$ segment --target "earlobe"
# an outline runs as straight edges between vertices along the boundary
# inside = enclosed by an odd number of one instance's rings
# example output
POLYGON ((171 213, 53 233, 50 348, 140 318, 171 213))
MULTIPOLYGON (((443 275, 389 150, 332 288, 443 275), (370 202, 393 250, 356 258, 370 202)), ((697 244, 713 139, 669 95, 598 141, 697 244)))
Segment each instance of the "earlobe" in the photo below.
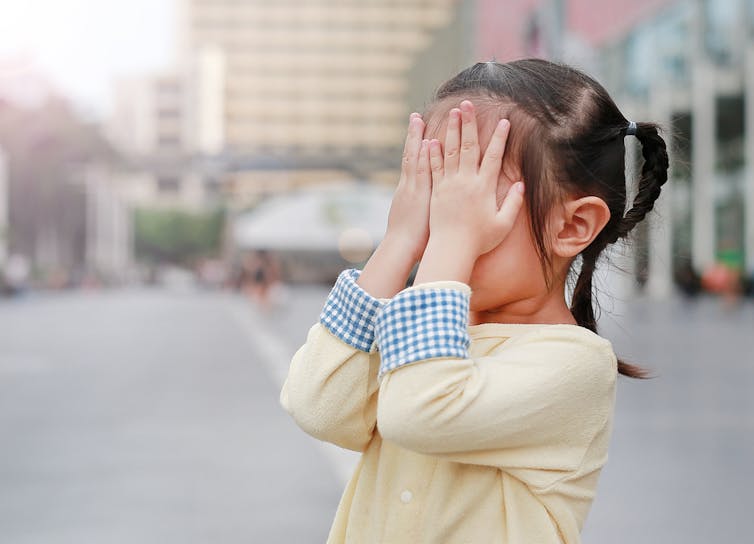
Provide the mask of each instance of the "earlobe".
POLYGON ((574 257, 583 251, 598 235, 610 219, 610 211, 604 200, 595 196, 588 196, 565 202, 557 219, 553 247, 554 252, 561 257, 569 258, 574 257))

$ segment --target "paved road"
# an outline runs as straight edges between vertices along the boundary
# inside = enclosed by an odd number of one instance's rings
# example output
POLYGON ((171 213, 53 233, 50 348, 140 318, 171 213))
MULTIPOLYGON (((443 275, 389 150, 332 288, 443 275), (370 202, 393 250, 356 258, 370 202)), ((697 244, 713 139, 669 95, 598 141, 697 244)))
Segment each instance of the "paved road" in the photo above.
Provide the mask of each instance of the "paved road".
MULTIPOLYGON (((296 288, 268 313, 258 313, 244 301, 223 294, 144 291, 30 298, 0 305, 0 543, 67 543, 278 542, 302 544, 323 542, 352 457, 341 458, 301 433, 278 407, 279 382, 290 356, 317 315, 328 289, 296 288)), ((677 299, 668 303, 638 302, 622 306, 617 317, 603 318, 604 331, 622 356, 650 366, 659 376, 648 383, 621 379, 611 452, 584 535, 585 544, 747 542, 754 529, 751 493, 754 481, 754 304, 726 312, 715 299, 688 305, 677 299)))
POLYGON ((126 292, 97 295, 67 295, 1 303, 0 311, 0 540, 3 544, 100 543, 323 543, 341 492, 334 474, 312 440, 297 429, 278 405, 278 386, 270 381, 256 349, 237 322, 227 297, 210 294, 182 294, 159 292, 126 292))
POLYGON ((714 542, 741 543, 754 541, 754 497, 754 303, 728 309, 716 299, 704 299, 691 303, 678 299, 664 303, 643 301, 623 306, 616 318, 603 318, 604 335, 612 339, 618 355, 649 366, 658 376, 646 383, 621 378, 619 384, 615 426, 608 463, 602 474, 598 494, 584 533, 584 543, 700 544, 714 542))

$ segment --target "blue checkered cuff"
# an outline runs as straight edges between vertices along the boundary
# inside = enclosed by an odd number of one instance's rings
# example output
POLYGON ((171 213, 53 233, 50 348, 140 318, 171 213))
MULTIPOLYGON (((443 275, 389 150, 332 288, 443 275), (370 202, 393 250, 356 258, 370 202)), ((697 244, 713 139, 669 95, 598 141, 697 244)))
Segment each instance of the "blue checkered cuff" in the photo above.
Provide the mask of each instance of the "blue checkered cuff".
POLYGON ((320 323, 333 334, 347 344, 364 352, 371 352, 374 341, 374 326, 377 313, 382 304, 380 300, 370 295, 356 283, 361 271, 354 269, 349 269, 341 272, 325 303, 324 307, 320 315, 320 323))
POLYGON ((404 289, 378 311, 376 326, 376 341, 381 354, 380 376, 403 365, 432 358, 468 358, 470 339, 468 332, 469 308, 470 295, 457 289, 449 288, 420 288, 404 289))

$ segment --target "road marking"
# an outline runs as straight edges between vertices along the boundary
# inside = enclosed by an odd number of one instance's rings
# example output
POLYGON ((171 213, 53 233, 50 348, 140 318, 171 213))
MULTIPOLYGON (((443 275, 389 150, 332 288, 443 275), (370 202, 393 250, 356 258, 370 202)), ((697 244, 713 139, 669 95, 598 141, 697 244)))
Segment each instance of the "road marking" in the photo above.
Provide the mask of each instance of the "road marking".
MULTIPOLYGON (((228 297, 230 312, 236 322, 244 332, 256 352, 260 354, 262 364, 265 370, 279 391, 287 377, 288 365, 296 349, 291 349, 279 335, 266 326, 258 310, 249 303, 236 297, 228 297)), ((360 457, 359 453, 344 449, 329 443, 309 437, 314 444, 319 448, 333 471, 340 485, 344 488, 354 471, 360 457)))

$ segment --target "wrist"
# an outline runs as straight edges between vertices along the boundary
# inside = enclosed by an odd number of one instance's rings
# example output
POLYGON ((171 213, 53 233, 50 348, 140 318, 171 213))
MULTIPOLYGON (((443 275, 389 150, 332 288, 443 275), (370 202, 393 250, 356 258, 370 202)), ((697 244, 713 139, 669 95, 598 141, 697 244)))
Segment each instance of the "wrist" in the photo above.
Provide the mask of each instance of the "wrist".
POLYGON ((410 264, 411 267, 419 261, 426 246, 426 242, 422 244, 414 240, 411 240, 410 237, 393 234, 387 234, 379 244, 377 249, 386 254, 393 256, 396 260, 400 260, 410 264))
POLYGON ((469 261, 473 264, 479 255, 476 245, 470 241, 474 238, 457 232, 443 232, 431 235, 428 241, 424 254, 429 250, 434 251, 442 251, 451 253, 459 259, 469 261))
POLYGON ((383 239, 374 252, 362 270, 357 284, 372 296, 376 298, 390 298, 404 288, 411 271, 417 260, 407 253, 406 245, 394 239, 383 239))
POLYGON ((453 236, 430 236, 430 238, 418 269, 414 284, 445 280, 459 281, 468 284, 475 261, 478 256, 472 245, 467 240, 453 236))

